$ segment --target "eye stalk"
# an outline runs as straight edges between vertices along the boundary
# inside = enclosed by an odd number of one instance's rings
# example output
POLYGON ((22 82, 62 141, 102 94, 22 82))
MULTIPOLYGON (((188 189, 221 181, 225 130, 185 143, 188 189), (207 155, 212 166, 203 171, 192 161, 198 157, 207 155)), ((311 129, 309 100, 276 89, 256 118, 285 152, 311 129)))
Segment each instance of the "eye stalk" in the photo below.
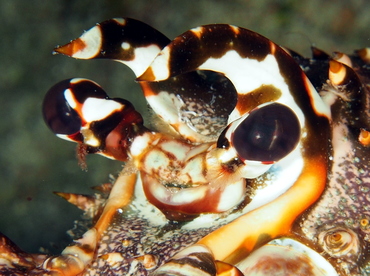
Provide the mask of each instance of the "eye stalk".
POLYGON ((49 128, 59 137, 71 141, 79 143, 85 147, 87 153, 98 153, 110 158, 125 161, 127 160, 127 150, 129 146, 131 138, 135 136, 139 132, 145 131, 142 116, 137 112, 129 101, 117 98, 109 98, 105 91, 96 83, 86 79, 75 78, 62 81, 52 87, 47 93, 44 99, 43 106, 43 113, 44 119, 49 128))
POLYGON ((298 144, 300 137, 300 124, 297 117, 291 109, 284 105, 277 103, 268 103, 255 109, 239 121, 232 132, 230 132, 231 143, 234 147, 238 155, 241 160, 260 161, 264 163, 272 163, 280 160, 289 154, 298 144))
POLYGON ((228 149, 233 148, 239 159, 243 161, 257 161, 265 163, 273 163, 280 160, 289 154, 298 144, 300 137, 300 131, 301 127, 298 118, 291 109, 286 106, 279 103, 266 103, 256 108, 239 119, 231 123, 220 136, 216 145, 220 148, 228 149))
MULTIPOLYGON (((69 91, 73 90, 73 84, 69 78, 60 82, 51 87, 45 96, 42 109, 43 109, 43 113, 44 119, 49 128, 57 135, 75 135, 80 132, 80 129, 82 125, 82 121, 79 115, 76 111, 68 102, 64 94, 69 91)), ((77 85, 77 90, 79 90, 77 85)))
POLYGON ((298 119, 293 110, 282 104, 274 102, 269 102, 259 106, 233 122, 223 131, 219 137, 215 149, 207 156, 207 161, 210 174, 213 178, 218 179, 215 183, 223 181, 225 176, 229 178, 231 177, 254 178, 259 176, 266 172, 271 166, 291 153, 298 145, 301 135, 301 127, 298 119))

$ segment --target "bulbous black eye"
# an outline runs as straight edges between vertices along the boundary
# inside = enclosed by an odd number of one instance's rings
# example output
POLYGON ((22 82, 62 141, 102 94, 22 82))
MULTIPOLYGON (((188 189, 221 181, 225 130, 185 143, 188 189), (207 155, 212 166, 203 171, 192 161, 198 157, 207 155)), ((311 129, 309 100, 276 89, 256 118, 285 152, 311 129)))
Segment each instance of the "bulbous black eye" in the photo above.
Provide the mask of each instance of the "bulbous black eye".
POLYGON ((69 135, 77 133, 80 129, 83 122, 83 117, 82 119, 76 109, 80 109, 86 99, 91 97, 104 99, 108 97, 104 90, 99 85, 92 81, 85 79, 74 78, 65 80, 58 83, 51 88, 49 90, 45 96, 42 109, 45 122, 55 134, 69 135), (66 98, 66 91, 69 90, 70 99, 76 105, 73 107, 69 104, 66 98))
POLYGON ((81 119, 78 114, 68 103, 65 97, 65 91, 71 88, 71 80, 67 79, 58 83, 51 88, 49 90, 45 96, 42 109, 44 119, 49 128, 56 134, 60 134, 69 135, 73 134, 79 131, 81 127, 81 119))
POLYGON ((297 117, 291 109, 279 103, 273 103, 252 111, 248 117, 242 122, 238 126, 234 131, 231 139, 233 145, 241 159, 246 160, 250 160, 266 162, 274 162, 279 160, 286 156, 295 148, 299 141, 301 128, 297 117))

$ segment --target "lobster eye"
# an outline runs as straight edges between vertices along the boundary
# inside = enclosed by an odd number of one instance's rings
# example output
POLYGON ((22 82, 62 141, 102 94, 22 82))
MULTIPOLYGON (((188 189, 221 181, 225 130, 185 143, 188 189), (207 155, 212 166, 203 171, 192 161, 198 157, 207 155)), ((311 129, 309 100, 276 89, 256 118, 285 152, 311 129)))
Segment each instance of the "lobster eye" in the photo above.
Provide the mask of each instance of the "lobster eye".
POLYGON ((78 111, 86 99, 90 97, 99 98, 106 98, 108 97, 102 88, 95 83, 89 80, 75 78, 65 80, 58 83, 51 88, 50 88, 45 97, 43 103, 43 113, 44 119, 49 128, 56 134, 69 135, 74 134, 79 132, 83 122, 78 111))
POLYGON ((244 160, 268 162, 274 162, 279 160, 286 156, 295 148, 299 141, 300 137, 300 124, 296 115, 290 108, 278 103, 272 103, 256 109, 255 109, 237 126, 232 135, 231 141, 239 157, 244 160))
POLYGON ((81 120, 77 112, 70 106, 65 97, 65 92, 69 89, 71 89, 71 84, 69 79, 67 79, 58 83, 51 88, 50 88, 45 97, 43 103, 43 113, 44 119, 49 128, 56 134, 67 134, 67 135, 75 133, 79 131, 81 126, 81 120))

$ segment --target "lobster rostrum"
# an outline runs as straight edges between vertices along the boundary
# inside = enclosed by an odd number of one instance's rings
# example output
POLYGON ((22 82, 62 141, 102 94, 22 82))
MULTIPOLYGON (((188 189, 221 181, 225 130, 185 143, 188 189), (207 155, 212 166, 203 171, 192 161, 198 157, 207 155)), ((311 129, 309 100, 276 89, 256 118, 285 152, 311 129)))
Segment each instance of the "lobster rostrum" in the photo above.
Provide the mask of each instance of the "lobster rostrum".
POLYGON ((370 50, 364 49, 351 56, 337 53, 332 57, 313 47, 313 59, 306 59, 290 50, 284 49, 259 34, 243 28, 224 24, 207 25, 189 30, 171 41, 152 27, 133 19, 117 18, 100 23, 66 45, 56 48, 55 52, 80 59, 112 59, 127 65, 135 74, 154 116, 156 132, 144 125, 144 119, 128 100, 109 97, 98 84, 90 80, 78 78, 64 80, 51 88, 44 99, 43 112, 46 123, 58 137, 79 143, 76 151, 83 167, 86 154, 95 153, 126 163, 103 204, 98 197, 59 193, 64 198, 95 215, 96 224, 59 256, 27 255, 4 237, 2 258, 8 262, 2 269, 18 273, 20 267, 32 274, 67 275, 254 275, 270 275, 278 267, 287 275, 361 275, 368 270, 369 202, 366 192, 369 188, 369 133, 370 129, 368 79, 370 50))

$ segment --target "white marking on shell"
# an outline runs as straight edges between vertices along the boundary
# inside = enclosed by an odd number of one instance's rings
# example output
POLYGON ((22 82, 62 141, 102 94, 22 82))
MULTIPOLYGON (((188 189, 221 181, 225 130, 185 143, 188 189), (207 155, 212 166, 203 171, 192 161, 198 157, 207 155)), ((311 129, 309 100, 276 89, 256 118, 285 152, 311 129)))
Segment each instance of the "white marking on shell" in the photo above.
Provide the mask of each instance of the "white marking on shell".
POLYGON ((165 47, 158 55, 155 59, 153 63, 151 63, 150 67, 152 70, 153 75, 154 73, 155 80, 163 80, 167 79, 170 75, 169 66, 170 55, 171 55, 170 51, 170 47, 165 47))
POLYGON ((147 151, 150 147, 150 145, 153 145, 152 137, 151 133, 146 133, 144 134, 136 137, 132 143, 130 149, 130 153, 131 155, 134 159, 141 155, 143 153, 147 151))
POLYGON ((96 84, 96 86, 99 86, 97 83, 91 80, 89 80, 82 78, 74 78, 70 80, 70 83, 75 84, 79 84, 77 83, 86 81, 96 84))
POLYGON ((126 25, 127 22, 126 19, 122 18, 113 18, 112 20, 116 21, 117 23, 123 26, 126 25))
MULTIPOLYGON (((225 163, 229 162, 239 157, 234 147, 230 147, 229 149, 221 150, 217 156, 218 162, 225 163)), ((229 136, 228 138, 230 138, 229 136)))
POLYGON ((147 100, 149 104, 159 117, 163 119, 168 123, 174 125, 172 124, 177 124, 179 121, 178 112, 180 108, 184 105, 184 102, 182 101, 173 94, 171 94, 166 91, 162 91, 157 94, 158 95, 150 96, 146 97, 147 100))
POLYGON ((192 183, 202 183, 206 182, 205 176, 204 175, 203 160, 202 156, 197 156, 199 157, 194 158, 189 161, 187 161, 185 166, 183 170, 182 171, 182 175, 186 175, 190 177, 192 183))
POLYGON ((203 31, 204 28, 201 26, 199 27, 197 27, 190 30, 190 31, 200 39, 202 35, 203 31))
POLYGON ((327 106, 332 106, 337 100, 339 96, 339 93, 337 89, 328 83, 329 84, 325 84, 319 94, 324 102, 327 106))
POLYGON ((122 42, 121 47, 123 48, 121 49, 128 50, 129 50, 131 46, 128 42, 122 42))
POLYGON ((189 191, 184 191, 188 189, 182 189, 181 188, 180 192, 173 194, 171 203, 172 202, 174 204, 178 204, 179 205, 188 203, 194 201, 204 198, 206 191, 206 187, 198 187, 196 188, 189 188, 189 189, 193 189, 195 190, 191 192, 189 191))
POLYGON ((243 58, 234 50, 230 50, 224 54, 221 58, 208 58, 203 64, 199 66, 199 69, 209 69, 222 72, 230 78, 239 94, 246 94, 264 85, 272 85, 285 92, 289 92, 288 87, 280 73, 276 59, 273 55, 267 55, 264 60, 260 61, 255 59, 243 58))
POLYGON ((216 208, 220 211, 225 211, 229 210, 238 204, 244 199, 246 191, 244 178, 242 179, 237 182, 227 186, 222 193, 218 204, 218 208, 216 208))
POLYGON ((204 198, 207 190, 207 186, 201 186, 194 188, 178 189, 174 188, 170 189, 167 188, 157 181, 150 182, 149 188, 153 196, 158 200, 164 203, 169 203, 172 205, 181 205, 198 200, 204 198))
POLYGON ((70 139, 67 135, 61 134, 55 134, 56 136, 67 141, 69 141, 76 142, 74 140, 70 139))
POLYGON ((72 109, 75 109, 77 106, 76 98, 75 100, 74 94, 71 89, 70 90, 69 88, 64 91, 64 97, 67 102, 72 109))
POLYGON ((233 31, 237 36, 240 32, 240 28, 234 25, 229 25, 229 26, 233 31))
POLYGON ((240 175, 240 177, 243 177, 248 179, 252 179, 258 177, 268 171, 272 165, 273 164, 265 164, 259 161, 247 160, 246 160, 244 166, 238 170, 238 172, 240 175))
MULTIPOLYGON (((143 74, 156 56, 160 53, 161 49, 156 45, 152 44, 153 45, 149 45, 146 47, 139 47, 134 49, 134 59, 129 61, 125 60, 116 60, 128 66, 134 73, 136 77, 138 77, 143 74)), ((128 42, 123 42, 121 47, 125 50, 129 50, 128 46, 131 47, 131 46, 128 42)))
POLYGON ((72 57, 82 59, 90 59, 94 57, 100 53, 100 51, 102 43, 102 36, 101 27, 97 25, 82 34, 79 39, 86 45, 82 50, 75 52, 72 56, 72 57))
POLYGON ((156 149, 152 149, 148 154, 145 159, 144 164, 145 171, 151 172, 149 171, 155 170, 157 171, 162 168, 164 169, 167 168, 170 162, 168 158, 164 152, 160 150, 156 149))
POLYGON ((142 162, 141 170, 151 175, 155 175, 160 182, 178 184, 184 184, 190 187, 205 184, 209 184, 205 177, 206 172, 204 165, 205 151, 209 148, 210 144, 203 144, 196 146, 176 140, 163 140, 158 143, 149 145, 149 150, 141 158, 139 155, 136 162, 142 162))
POLYGON ((91 129, 88 128, 88 126, 86 127, 82 127, 80 131, 83 136, 84 140, 84 144, 86 144, 93 147, 97 147, 100 146, 100 142, 94 134, 91 129))
POLYGON ((176 160, 184 160, 186 156, 186 154, 189 149, 189 147, 187 146, 185 147, 183 143, 179 143, 178 141, 174 140, 170 141, 169 141, 162 143, 161 142, 161 146, 162 150, 166 151, 174 155, 176 160))
POLYGON ((324 116, 328 118, 329 119, 331 119, 331 112, 330 108, 321 98, 319 94, 316 90, 312 84, 306 76, 304 76, 304 79, 308 92, 309 97, 310 95, 312 106, 313 104, 313 108, 316 114, 324 116))
POLYGON ((82 108, 82 114, 84 119, 88 122, 96 121, 104 119, 116 111, 122 110, 123 107, 124 109, 124 105, 113 100, 109 100, 105 99, 89 97, 85 101, 82 108))

